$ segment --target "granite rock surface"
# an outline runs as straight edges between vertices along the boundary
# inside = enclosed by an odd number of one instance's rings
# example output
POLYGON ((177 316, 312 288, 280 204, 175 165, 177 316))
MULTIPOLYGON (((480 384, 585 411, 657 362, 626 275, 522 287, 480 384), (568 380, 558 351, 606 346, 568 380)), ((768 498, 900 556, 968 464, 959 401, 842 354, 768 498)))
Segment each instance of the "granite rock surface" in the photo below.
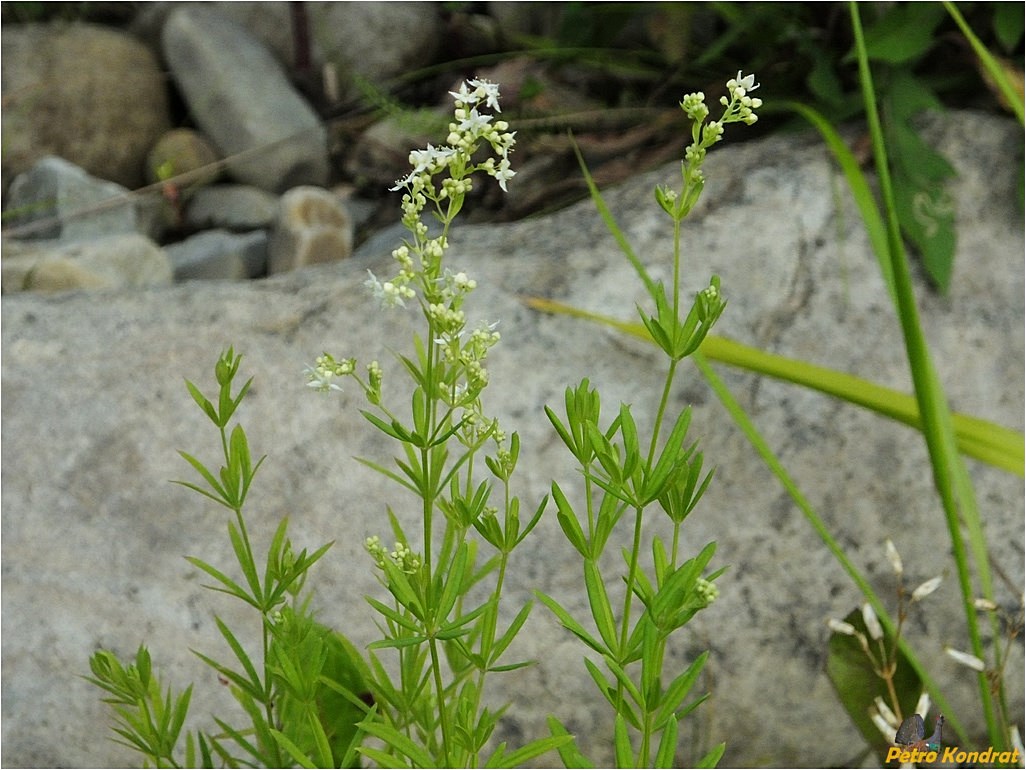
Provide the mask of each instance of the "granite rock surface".
MULTIPOLYGON (((49 296, 11 295, 2 303, 3 535, 3 764, 7 766, 120 766, 139 760, 108 740, 99 691, 82 681, 91 653, 102 646, 128 656, 144 641, 168 682, 195 684, 192 726, 210 726, 209 713, 231 703, 228 692, 187 649, 227 656, 213 621, 215 611, 236 628, 256 630, 255 620, 212 591, 183 555, 230 566, 226 513, 167 480, 190 476, 177 448, 213 460, 217 437, 185 392, 184 377, 210 392, 214 359, 229 344, 245 355, 242 372, 256 379, 240 415, 255 453, 268 455, 251 495, 250 527, 262 545, 285 514, 298 546, 336 542, 312 577, 322 618, 363 646, 375 638, 371 612, 363 597, 381 591, 362 543, 369 534, 388 538, 385 504, 410 517, 411 501, 352 457, 387 461, 393 450, 358 414, 364 400, 354 388, 325 398, 306 389, 301 369, 323 350, 385 364, 396 399, 405 401, 405 386, 389 349, 408 353, 414 314, 382 314, 362 289, 368 268, 381 277, 393 270, 386 250, 259 281, 186 283, 170 287, 49 296)), ((723 766, 841 766, 861 745, 824 672, 827 618, 844 616, 861 597, 699 376, 689 365, 672 393, 671 409, 694 408, 691 433, 717 471, 712 487, 683 530, 685 552, 716 540, 720 598, 673 642, 667 666, 684 668, 702 649, 712 651, 702 685, 713 697, 684 723, 696 751, 726 740, 723 766)), ((814 134, 717 147, 707 162, 706 196, 685 227, 685 287, 694 292, 716 272, 730 301, 716 333, 907 391, 911 388, 900 330, 856 210, 835 167, 814 134)), ((601 390, 606 410, 628 401, 640 425, 652 417, 664 366, 651 347, 579 320, 539 314, 523 305, 525 295, 544 296, 631 321, 643 290, 589 201, 561 212, 516 224, 456 227, 449 263, 478 280, 467 317, 501 321, 502 343, 491 352, 487 406, 522 438, 518 493, 531 510, 555 479, 569 487, 576 473, 541 410, 586 376, 601 390)), ((981 735, 975 679, 943 654, 942 646, 967 647, 954 567, 922 440, 915 431, 817 393, 721 366, 721 374, 848 553, 885 597, 894 585, 882 542, 891 537, 904 558, 910 584, 942 573, 946 581, 909 621, 907 634, 967 725, 981 735)), ((961 174, 953 188, 960 238, 951 295, 941 298, 917 282, 920 308, 936 366, 955 409, 1019 430, 1023 427, 1023 217, 1014 192, 1022 165, 1020 127, 967 112, 935 122, 931 134, 961 174)), ((612 719, 581 664, 582 649, 539 604, 510 655, 537 659, 539 664, 502 680, 494 698, 514 701, 499 731, 512 745, 546 733, 545 715, 556 713, 600 765, 611 760, 612 719)), ((583 617, 587 611, 580 566, 551 514, 513 560, 508 596, 519 605, 540 588, 583 617)), ((1023 480, 969 460, 993 557, 1015 587, 1023 581, 1023 480)), ((679 179, 673 164, 606 192, 607 202, 645 264, 668 281, 671 250, 668 221, 652 200, 652 186, 679 179)), ((1013 714, 1023 713, 1021 641, 1008 672, 1013 714)))

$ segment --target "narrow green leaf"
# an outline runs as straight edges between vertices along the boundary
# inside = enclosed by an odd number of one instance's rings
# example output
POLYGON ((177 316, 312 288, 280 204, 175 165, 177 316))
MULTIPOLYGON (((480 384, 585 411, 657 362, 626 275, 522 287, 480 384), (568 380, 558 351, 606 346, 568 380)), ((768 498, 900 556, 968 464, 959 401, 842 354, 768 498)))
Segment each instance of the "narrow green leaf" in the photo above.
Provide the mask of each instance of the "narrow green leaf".
POLYGON ((715 768, 720 760, 725 750, 725 743, 720 743, 699 760, 696 764, 696 768, 704 770, 706 768, 715 768))
POLYGON ((308 756, 292 741, 283 733, 271 727, 270 732, 274 739, 300 767, 306 768, 329 767, 333 765, 323 764, 319 765, 310 760, 308 756))
POLYGON ((255 608, 260 609, 258 602, 246 592, 247 591, 217 569, 196 557, 186 556, 185 559, 195 566, 213 577, 223 584, 226 588, 219 588, 215 586, 204 586, 210 589, 224 592, 241 599, 255 608))
POLYGON ((237 659, 243 666, 255 691, 262 692, 262 680, 245 650, 232 631, 216 614, 214 618, 219 630, 235 654, 237 659))
POLYGON ((539 522, 547 506, 549 499, 547 494, 541 500, 532 518, 519 534, 515 536, 514 542, 508 545, 509 550, 511 550, 522 542, 533 530, 539 522))
POLYGON ((534 758, 554 749, 558 751, 563 746, 572 743, 573 737, 569 735, 559 736, 554 735, 546 738, 537 739, 514 751, 503 756, 500 764, 487 763, 485 767, 517 768, 534 758))
POLYGON ((418 494, 418 487, 402 476, 387 468, 364 458, 356 457, 356 461, 372 469, 394 481, 414 494, 418 494))
POLYGON ((666 483, 674 469, 679 466, 686 454, 683 444, 691 422, 691 411, 690 406, 679 415, 658 459, 655 467, 651 472, 642 491, 642 500, 645 505, 653 501, 663 493, 666 483))
POLYGON ((648 710, 646 701, 642 693, 627 673, 617 662, 607 655, 604 660, 607 667, 634 702, 638 705, 641 711, 644 712, 648 710))
MULTIPOLYGON (((259 763, 268 763, 268 757, 246 738, 244 734, 221 719, 214 716, 215 721, 224 733, 237 745, 249 754, 259 763)), ((254 730, 260 738, 265 739, 269 743, 273 742, 273 738, 257 707, 252 701, 245 702, 239 701, 249 714, 254 724, 254 730)), ((229 755, 217 746, 222 757, 228 759, 229 755)), ((231 764, 238 766, 237 762, 231 764)))
POLYGON ((489 663, 494 664, 517 635, 527 619, 533 606, 532 602, 528 602, 522 608, 507 629, 494 643, 488 652, 489 656, 489 663))
POLYGON ((186 380, 185 382, 188 390, 194 400, 198 405, 215 425, 220 425, 218 418, 217 412, 213 405, 199 390, 192 382, 186 380))
POLYGON ((676 677, 666 689, 654 721, 654 729, 658 730, 663 728, 672 719, 676 719, 675 714, 692 689, 708 658, 709 652, 704 650, 686 670, 676 677))
POLYGON ((557 520, 568 541, 586 560, 592 557, 587 540, 570 503, 556 482, 552 481, 552 494, 557 507, 557 520))
POLYGON ((436 617, 438 621, 444 621, 455 604, 456 600, 462 593, 466 575, 468 552, 468 546, 465 541, 458 549, 454 559, 451 563, 446 575, 445 581, 441 595, 438 600, 436 617))
POLYGON ((550 715, 547 719, 550 731, 556 737, 571 737, 571 741, 561 745, 557 749, 564 767, 569 769, 584 770, 595 767, 593 763, 582 753, 576 744, 576 740, 569 733, 558 719, 550 715))
POLYGON ((600 654, 604 654, 608 651, 604 646, 589 635, 585 629, 570 616, 568 612, 564 609, 554 600, 539 591, 533 591, 538 599, 550 609, 557 617, 565 628, 570 631, 590 648, 600 654))
MULTIPOLYGON (((228 500, 228 496, 224 488, 208 469, 198 460, 187 453, 183 451, 179 450, 179 454, 205 479, 212 489, 223 499, 218 502, 223 502, 228 500)), ((198 488, 184 482, 176 482, 195 489, 198 491, 203 491, 198 488)))
POLYGON ((386 422, 369 411, 364 410, 360 410, 363 416, 376 427, 384 433, 399 441, 406 443, 411 440, 411 436, 410 432, 397 422, 386 422))
POLYGON ((508 672, 536 665, 538 661, 534 660, 520 662, 487 667, 487 672, 508 672))
POLYGON ((262 611, 271 609, 265 606, 265 599, 254 559, 247 542, 243 537, 241 531, 236 527, 235 522, 229 520, 228 525, 229 536, 238 562, 248 583, 252 597, 262 611))
POLYGON ((634 252, 627 238, 619 227, 603 199, 585 163, 582 155, 576 143, 571 136, 571 143, 588 187, 593 203, 610 232, 645 286, 649 294, 655 299, 662 293, 644 267, 643 263, 634 252))
POLYGON ((675 767, 675 758, 678 735, 678 724, 675 717, 671 717, 662 733, 654 765, 657 768, 671 768, 675 767))
POLYGON ((370 596, 365 596, 366 601, 380 613, 398 625, 412 631, 418 632, 422 630, 420 625, 417 621, 406 616, 394 609, 370 596))
MULTIPOLYGON (((945 0, 943 5, 967 39, 981 63, 1001 92, 1005 104, 1015 115, 1020 124, 1024 124, 1024 108, 1022 95, 1010 75, 990 52, 967 23, 955 4, 945 0)), ((1016 39, 1022 34, 1022 17, 1012 4, 1007 6, 1001 5, 996 13, 1004 12, 1016 19, 1016 39)))
POLYGON ((602 578, 595 564, 590 560, 584 560, 584 573, 585 585, 593 618, 609 653, 615 653, 619 646, 614 616, 602 578))
POLYGON ((419 635, 413 636, 381 639, 369 644, 367 649, 401 649, 423 644, 427 641, 427 637, 419 635))
POLYGON ((622 714, 617 714, 615 721, 614 732, 614 747, 617 767, 622 768, 635 767, 634 757, 626 725, 622 714))
POLYGON ((168 737, 168 744, 173 747, 177 744, 179 736, 188 712, 193 686, 190 684, 176 700, 167 733, 168 737))
MULTIPOLYGON (((370 736, 381 740, 388 746, 406 756, 417 766, 424 768, 438 767, 436 760, 423 749, 417 745, 405 735, 391 726, 380 721, 363 720, 360 724, 361 728, 370 736)), ((371 756, 367 749, 362 747, 361 752, 371 756)), ((386 760, 386 766, 398 766, 389 764, 391 760, 386 760)), ((379 761, 379 757, 374 757, 375 761, 379 761)))

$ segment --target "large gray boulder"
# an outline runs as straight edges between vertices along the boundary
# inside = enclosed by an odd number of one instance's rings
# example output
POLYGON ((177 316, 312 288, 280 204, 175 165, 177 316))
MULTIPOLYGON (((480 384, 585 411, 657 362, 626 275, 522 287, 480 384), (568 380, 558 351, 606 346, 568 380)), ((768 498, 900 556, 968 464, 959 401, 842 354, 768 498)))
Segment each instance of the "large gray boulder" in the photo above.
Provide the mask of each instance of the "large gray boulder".
POLYGON ((174 11, 168 18, 162 33, 163 53, 193 117, 226 158, 229 171, 235 179, 267 190, 282 191, 301 184, 325 185, 328 177, 327 134, 316 113, 289 82, 286 72, 269 50, 243 27, 203 4, 187 4, 174 11))
POLYGON ((165 77, 156 56, 139 41, 121 31, 90 24, 4 25, 2 32, 3 65, 2 84, 3 178, 9 181, 46 155, 58 155, 96 175, 133 189, 143 184, 146 155, 157 138, 170 127, 165 77))
MULTIPOLYGON (((7 766, 117 766, 139 759, 107 740, 100 692, 78 678, 99 646, 129 655, 144 641, 169 681, 196 684, 192 724, 204 725, 231 697, 187 648, 228 657, 211 617, 215 612, 246 634, 258 624, 223 596, 201 589, 206 580, 181 557, 188 554, 230 567, 226 512, 166 480, 190 477, 178 447, 212 460, 217 438, 184 389, 183 376, 209 392, 216 354, 233 343, 255 384, 240 413, 255 451, 269 455, 251 492, 251 534, 263 548, 281 515, 289 515, 293 541, 307 547, 337 541, 312 576, 323 618, 363 645, 376 638, 365 596, 382 591, 361 542, 370 534, 388 537, 386 502, 412 523, 410 498, 351 458, 357 454, 387 463, 393 449, 357 413, 365 403, 354 387, 326 398, 307 390, 300 370, 323 350, 384 362, 391 395, 404 402, 402 373, 388 350, 409 353, 412 313, 381 314, 362 287, 368 267, 381 276, 393 269, 386 251, 252 283, 197 283, 152 290, 46 297, 18 295, 3 301, 3 763, 7 766)), ((691 366, 686 368, 671 398, 673 409, 694 405, 692 434, 718 472, 708 495, 683 528, 685 552, 718 541, 715 565, 731 565, 718 584, 722 595, 671 644, 670 666, 682 666, 707 648, 709 701, 684 723, 693 751, 727 740, 723 766, 843 766, 861 743, 825 676, 826 618, 844 616, 861 597, 691 366)), ((694 291, 716 271, 730 302, 716 331, 740 341, 860 375, 902 391, 910 388, 900 331, 850 196, 819 140, 809 133, 716 148, 708 160, 705 201, 685 227, 685 285, 694 291)), ((513 225, 458 227, 449 261, 479 281, 467 317, 500 320, 503 340, 490 357, 489 406, 524 443, 516 491, 531 508, 555 478, 569 486, 577 476, 541 410, 586 375, 601 389, 607 410, 628 401, 642 426, 652 416, 665 364, 652 348, 585 322, 534 313, 520 299, 536 294, 630 320, 644 293, 589 201, 556 214, 513 225)), ((922 440, 915 431, 821 395, 724 367, 723 376, 854 561, 886 599, 894 595, 883 540, 894 539, 912 583, 942 573, 947 579, 906 624, 907 635, 976 739, 983 735, 975 677, 943 655, 942 646, 967 647, 953 563, 922 440)), ((953 193, 960 239, 951 296, 942 298, 917 285, 923 321, 940 377, 957 410, 1023 429, 1023 218, 1013 191, 1021 165, 1021 129, 1011 122, 964 112, 934 122, 931 134, 961 174, 953 193)), ((499 731, 513 743, 544 734, 547 713, 559 715, 597 762, 611 761, 612 719, 581 664, 582 648, 538 605, 511 655, 537 659, 539 665, 495 680, 494 698, 514 701, 499 731)), ((541 588, 583 618, 588 611, 579 566, 550 512, 514 559, 508 581, 510 599, 525 601, 541 588)), ((969 461, 993 558, 1016 587, 1023 581, 1023 487, 1021 478, 969 461)), ((667 278, 671 248, 667 218, 652 202, 652 186, 679 180, 676 163, 607 192, 607 202, 646 265, 667 278)), ((1015 646, 1007 674, 1012 716, 1023 715, 1022 647, 1015 646)))

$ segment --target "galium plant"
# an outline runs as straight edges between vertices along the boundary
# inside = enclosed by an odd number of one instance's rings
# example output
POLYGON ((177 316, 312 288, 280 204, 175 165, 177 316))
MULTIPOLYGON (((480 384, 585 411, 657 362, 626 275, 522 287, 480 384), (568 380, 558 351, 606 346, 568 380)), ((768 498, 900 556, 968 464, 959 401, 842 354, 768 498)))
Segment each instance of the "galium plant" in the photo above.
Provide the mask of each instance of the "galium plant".
MULTIPOLYGON (((810 121, 821 133, 846 176, 902 326, 903 339, 915 390, 914 397, 893 391, 866 380, 801 361, 778 356, 710 334, 692 360, 738 426, 793 499, 807 521, 864 596, 867 606, 885 635, 896 645, 898 665, 894 684, 902 703, 925 691, 944 714, 948 725, 962 745, 971 744, 970 735, 933 677, 901 634, 894 620, 867 579, 808 500, 751 419, 709 363, 717 360, 820 390, 920 429, 929 450, 934 480, 948 528, 965 618, 969 652, 947 649, 949 656, 976 672, 981 708, 990 745, 1000 753, 1022 745, 1021 734, 1008 704, 1004 675, 1013 641, 1022 633, 1021 591, 1008 584, 1020 608, 1013 618, 995 600, 994 576, 1002 573, 992 566, 971 480, 960 452, 1022 476, 1023 470, 1023 434, 979 419, 951 412, 935 371, 920 324, 907 259, 900 236, 899 208, 895 201, 871 69, 857 2, 849 4, 860 80, 879 181, 879 204, 858 162, 828 118, 803 104, 784 105, 810 121)), ((880 746, 880 728, 866 716, 880 678, 872 666, 865 666, 859 677, 848 675, 837 693, 870 746, 880 746)), ((660 344, 648 325, 631 324, 546 300, 532 299, 531 306, 590 319, 660 344)), ((985 67, 1006 93, 1014 90, 951 3, 944 5, 962 29, 985 67)), ((629 258, 634 259, 629 245, 592 185, 591 192, 609 228, 629 258)), ((868 634, 861 612, 856 610, 844 621, 868 634)), ((834 646, 843 635, 835 633, 830 642, 832 661, 850 655, 851 645, 833 657, 834 646)))
POLYGON ((185 382, 195 402, 218 430, 223 462, 216 474, 192 454, 180 453, 205 483, 178 482, 233 512, 227 531, 242 579, 236 579, 221 569, 195 557, 186 558, 215 581, 210 587, 250 606, 259 632, 258 650, 247 650, 236 632, 217 616, 216 623, 235 660, 229 665, 200 652, 196 653, 230 689, 249 719, 249 726, 235 726, 218 717, 216 733, 186 733, 184 750, 179 747, 192 693, 192 686, 178 694, 161 684, 146 647, 141 645, 132 664, 124 665, 112 651, 100 650, 91 657, 92 682, 106 691, 116 719, 113 729, 122 744, 139 751, 153 767, 214 767, 215 760, 225 765, 281 767, 314 762, 323 766, 354 766, 356 748, 363 736, 356 725, 368 711, 359 654, 347 640, 317 622, 309 607, 309 597, 301 598, 308 571, 330 549, 330 542, 311 553, 296 550, 287 535, 288 518, 281 520, 262 559, 256 557, 243 510, 254 478, 264 458, 253 463, 245 430, 239 423, 228 429, 251 384, 249 380, 234 394, 232 386, 242 360, 230 347, 217 361, 214 374, 219 387, 217 398, 209 399, 192 382, 185 382))
MULTIPOLYGON (((702 166, 710 146, 722 140, 726 124, 756 122, 761 100, 750 95, 758 86, 753 75, 738 75, 727 82, 728 96, 721 97, 722 115, 713 121, 703 93, 686 94, 679 106, 693 122, 691 145, 687 146, 681 168, 681 189, 657 186, 654 197, 673 225, 673 280, 670 289, 652 279, 642 262, 620 241, 655 306, 654 312, 638 308, 643 324, 666 357, 666 373, 654 420, 646 437, 639 428, 628 405, 622 403, 608 426, 602 422, 600 394, 586 380, 566 391, 564 416, 546 406, 546 414, 579 467, 582 488, 572 496, 554 482, 551 486, 560 527, 582 561, 591 618, 576 619, 554 599, 543 594, 538 595, 568 629, 604 664, 605 671, 588 657, 584 662, 590 676, 615 713, 614 756, 618 767, 673 767, 678 749, 678 720, 696 708, 706 696, 688 699, 708 656, 704 653, 668 682, 663 676, 668 640, 719 595, 714 581, 724 570, 704 574, 716 550, 713 542, 689 558, 681 552, 680 535, 685 519, 695 508, 712 479, 712 472, 703 473, 703 455, 686 438, 691 419, 690 407, 674 417, 667 410, 679 363, 697 350, 726 307, 718 276, 713 275, 685 312, 682 306, 681 224, 699 200, 705 181, 702 166), (626 513, 631 523, 629 546, 622 548, 623 568, 615 575, 605 574, 602 557, 616 527, 626 513), (652 540, 651 562, 646 569, 641 552, 644 533, 658 509, 668 518, 672 532, 669 544, 656 535, 652 540), (624 584, 622 595, 614 602, 606 586, 614 582, 624 584)), ((559 749, 569 767, 589 761, 576 746, 559 749)), ((697 760, 697 766, 714 766, 725 749, 722 743, 697 760)), ((554 718, 549 723, 555 735, 567 732, 554 718)), ((596 196, 604 217, 609 214, 596 196)))
MULTIPOLYGON (((218 430, 223 460, 216 474, 193 455, 182 453, 203 483, 178 482, 233 512, 227 530, 241 578, 192 556, 188 560, 214 581, 210 587, 252 607, 259 642, 250 650, 220 617, 216 623, 235 660, 229 664, 197 652, 229 688, 249 719, 244 727, 216 718, 217 732, 183 733, 192 687, 178 694, 158 681, 145 645, 128 666, 106 649, 92 656, 90 680, 110 694, 119 741, 141 752, 154 766, 358 766, 362 758, 384 766, 516 766, 554 749, 569 767, 589 764, 559 720, 550 718, 551 734, 511 750, 492 738, 504 710, 483 705, 493 675, 530 665, 504 656, 529 617, 531 603, 507 613, 502 596, 511 555, 537 525, 549 499, 544 497, 525 522, 510 482, 521 454, 518 433, 507 435, 484 407, 488 353, 500 340, 495 321, 469 326, 465 306, 477 283, 445 264, 451 226, 480 172, 506 189, 515 137, 499 114, 499 86, 472 79, 451 94, 456 105, 445 144, 410 153, 411 171, 391 189, 402 192, 402 221, 411 234, 393 253, 398 270, 385 281, 371 273, 365 285, 385 310, 416 305, 425 329, 413 337, 413 354, 396 356, 411 386, 407 407, 390 406, 383 366, 372 360, 362 375, 355 358, 322 353, 305 371, 308 386, 324 393, 341 391, 344 377, 355 383, 370 403, 364 417, 399 446, 394 469, 367 458, 361 461, 404 489, 413 505, 386 505, 391 534, 371 533, 364 545, 388 598, 367 597, 382 635, 363 657, 347 639, 319 622, 304 591, 309 571, 332 545, 296 552, 283 519, 261 559, 252 544, 243 509, 257 469, 242 425, 230 426, 251 382, 232 392, 242 358, 229 347, 214 366, 219 395, 210 400, 191 382, 186 385, 195 402, 218 430), (441 233, 429 238, 428 212, 441 224, 441 233)), ((668 357, 667 376, 654 422, 645 439, 625 404, 607 426, 602 423, 599 395, 586 380, 567 390, 565 418, 546 408, 549 419, 581 468, 583 489, 573 496, 552 483, 559 524, 580 559, 594 633, 544 593, 537 596, 602 661, 605 671, 586 657, 587 670, 615 712, 615 747, 618 766, 673 766, 678 748, 677 722, 704 699, 687 699, 705 663, 704 654, 668 682, 663 678, 668 638, 717 597, 717 571, 706 575, 715 544, 690 557, 682 552, 679 531, 712 480, 696 447, 686 442, 690 410, 670 419, 666 407, 679 362, 696 350, 726 306, 715 275, 684 313, 681 303, 680 225, 702 194, 704 156, 731 122, 755 123, 754 77, 739 75, 728 82, 722 118, 710 122, 702 94, 690 94, 680 105, 696 124, 682 167, 682 190, 658 189, 655 198, 674 224, 674 281, 669 290, 651 278, 636 257, 629 255, 656 306, 641 317, 668 357), (614 606, 601 558, 621 518, 633 512, 631 547, 624 548, 623 593, 614 606), (655 537, 650 565, 640 552, 648 511, 658 505, 673 526, 670 544, 655 537)), ((699 761, 713 766, 724 750, 722 743, 699 761)))
POLYGON ((469 326, 464 305, 477 284, 466 273, 445 266, 450 228, 480 172, 495 179, 503 190, 514 175, 509 160, 516 136, 493 114, 500 111, 498 86, 475 78, 451 93, 456 106, 445 145, 411 152, 411 171, 391 189, 403 190, 402 221, 411 236, 392 253, 399 269, 388 281, 371 274, 365 284, 384 309, 418 305, 426 330, 414 336, 414 355, 398 358, 413 387, 408 413, 389 406, 383 394, 384 370, 376 361, 368 365, 366 378, 359 374, 355 359, 323 354, 307 372, 310 386, 321 391, 337 389, 340 377, 352 377, 373 407, 362 412, 369 422, 399 445, 398 472, 370 460, 362 460, 409 492, 416 502, 414 524, 388 506, 393 547, 386 546, 380 535, 370 535, 365 545, 389 598, 387 602, 368 596, 384 638, 370 645, 370 683, 377 713, 360 726, 382 746, 363 746, 360 753, 384 766, 514 766, 569 741, 565 736, 548 736, 509 752, 502 743, 488 752, 487 745, 504 709, 492 710, 482 704, 490 674, 521 668, 526 662, 505 663, 502 657, 529 615, 531 604, 520 607, 509 626, 500 625, 503 590, 510 556, 537 525, 547 502, 543 500, 526 523, 521 523, 520 499, 511 492, 510 480, 519 459, 520 443, 516 432, 508 436, 485 410, 482 396, 488 384, 487 355, 500 339, 495 321, 469 326), (378 656, 383 649, 395 650, 395 678, 378 656), (429 212, 441 225, 441 233, 431 238, 424 218, 429 212))

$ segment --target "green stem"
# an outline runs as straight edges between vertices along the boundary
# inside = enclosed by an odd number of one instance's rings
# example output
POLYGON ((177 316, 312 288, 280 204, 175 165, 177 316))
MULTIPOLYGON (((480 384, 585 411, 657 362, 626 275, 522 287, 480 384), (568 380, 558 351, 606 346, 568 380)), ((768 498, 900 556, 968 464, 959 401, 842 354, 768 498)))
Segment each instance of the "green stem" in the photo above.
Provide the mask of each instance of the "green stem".
POLYGON ((429 640, 429 646, 433 678, 438 700, 438 706, 439 722, 442 736, 444 767, 452 767, 453 763, 451 759, 450 748, 448 711, 444 697, 444 689, 441 672, 440 659, 436 638, 432 636, 429 640))
MULTIPOLYGON (((961 590, 968 634, 973 654, 983 659, 983 643, 978 626, 968 557, 960 529, 959 506, 977 556, 977 568, 985 590, 991 590, 985 544, 980 542, 981 532, 972 494, 967 489, 968 475, 954 446, 949 408, 931 360, 919 320, 910 270, 902 241, 880 118, 876 108, 875 93, 857 5, 852 2, 849 6, 858 56, 859 70, 870 133, 872 137, 881 198, 887 216, 888 250, 895 283, 897 308, 936 487, 943 505, 961 590), (960 485, 959 499, 956 503, 956 484, 960 485)), ((999 727, 992 695, 985 671, 976 675, 983 709, 992 745, 999 751, 1006 746, 1007 738, 999 727)))
MULTIPOLYGON (((621 632, 620 649, 618 653, 619 658, 618 663, 624 665, 629 638, 631 607, 632 607, 633 589, 637 574, 642 530, 643 508, 638 506, 636 510, 632 547, 625 593, 621 632)), ((618 684, 618 693, 622 693, 622 686, 618 684)))

